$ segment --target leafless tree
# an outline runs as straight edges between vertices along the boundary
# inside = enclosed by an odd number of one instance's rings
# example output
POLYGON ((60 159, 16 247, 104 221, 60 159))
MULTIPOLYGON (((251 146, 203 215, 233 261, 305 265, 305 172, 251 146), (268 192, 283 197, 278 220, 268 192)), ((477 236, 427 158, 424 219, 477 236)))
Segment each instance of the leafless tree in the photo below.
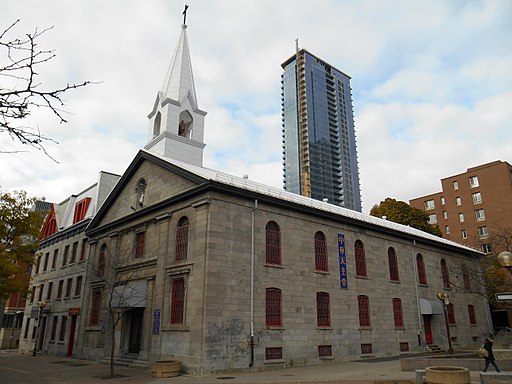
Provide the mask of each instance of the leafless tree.
MULTIPOLYGON (((20 20, 18 19, 0 33, 0 47, 3 53, 0 57, 0 133, 8 134, 16 142, 41 150, 49 156, 43 144, 56 141, 46 136, 37 128, 24 125, 24 120, 37 108, 45 108, 50 110, 56 117, 60 123, 66 123, 64 112, 61 108, 64 104, 62 97, 67 91, 86 86, 92 82, 87 81, 77 84, 68 84, 56 89, 44 89, 38 79, 38 71, 41 66, 55 57, 55 51, 41 49, 36 41, 53 26, 39 31, 36 27, 35 32, 27 34, 22 37, 10 37, 20 20)), ((20 151, 11 151, 6 148, 0 148, 0 153, 11 153, 20 151)))

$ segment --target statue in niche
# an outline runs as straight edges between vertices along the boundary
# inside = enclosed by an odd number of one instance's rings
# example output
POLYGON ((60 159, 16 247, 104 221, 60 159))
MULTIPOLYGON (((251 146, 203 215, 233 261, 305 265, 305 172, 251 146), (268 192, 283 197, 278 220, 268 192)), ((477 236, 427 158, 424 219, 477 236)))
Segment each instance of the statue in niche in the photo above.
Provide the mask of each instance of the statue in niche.
POLYGON ((181 122, 179 124, 178 135, 181 136, 185 137, 186 136, 185 133, 186 129, 185 128, 185 124, 183 120, 181 120, 181 122))

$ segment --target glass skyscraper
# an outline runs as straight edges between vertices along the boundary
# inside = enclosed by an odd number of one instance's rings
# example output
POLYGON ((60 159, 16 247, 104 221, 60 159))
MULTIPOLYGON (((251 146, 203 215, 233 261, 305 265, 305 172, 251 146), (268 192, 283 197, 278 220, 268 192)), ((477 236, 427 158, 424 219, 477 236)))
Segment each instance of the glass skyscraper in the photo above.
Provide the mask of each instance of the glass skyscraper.
POLYGON ((283 72, 281 81, 282 97, 282 141, 284 186, 285 190, 320 200, 361 212, 361 203, 357 154, 350 82, 350 77, 304 49, 302 49, 282 64, 283 72))

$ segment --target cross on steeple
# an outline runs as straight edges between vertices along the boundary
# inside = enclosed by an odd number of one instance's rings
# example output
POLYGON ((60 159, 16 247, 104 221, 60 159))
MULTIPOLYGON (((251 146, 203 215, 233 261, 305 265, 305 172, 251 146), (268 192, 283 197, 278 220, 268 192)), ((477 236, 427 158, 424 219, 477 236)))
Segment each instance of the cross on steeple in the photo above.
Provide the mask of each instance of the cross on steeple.
POLYGON ((182 13, 184 17, 183 18, 183 25, 186 25, 186 15, 187 17, 186 13, 189 7, 190 6, 186 5, 185 6, 183 13, 182 13))

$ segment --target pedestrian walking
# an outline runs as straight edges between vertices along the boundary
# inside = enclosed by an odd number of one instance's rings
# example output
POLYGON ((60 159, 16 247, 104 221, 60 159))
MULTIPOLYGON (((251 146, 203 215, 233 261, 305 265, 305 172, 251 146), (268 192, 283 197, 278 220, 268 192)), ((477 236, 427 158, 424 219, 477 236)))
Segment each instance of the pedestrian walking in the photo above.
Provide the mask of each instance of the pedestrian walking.
POLYGON ((488 355, 484 357, 485 359, 485 366, 483 372, 486 372, 490 364, 492 364, 498 373, 500 370, 497 364, 496 363, 493 353, 493 339, 494 338, 490 337, 486 339, 484 344, 483 347, 488 353, 488 355))

